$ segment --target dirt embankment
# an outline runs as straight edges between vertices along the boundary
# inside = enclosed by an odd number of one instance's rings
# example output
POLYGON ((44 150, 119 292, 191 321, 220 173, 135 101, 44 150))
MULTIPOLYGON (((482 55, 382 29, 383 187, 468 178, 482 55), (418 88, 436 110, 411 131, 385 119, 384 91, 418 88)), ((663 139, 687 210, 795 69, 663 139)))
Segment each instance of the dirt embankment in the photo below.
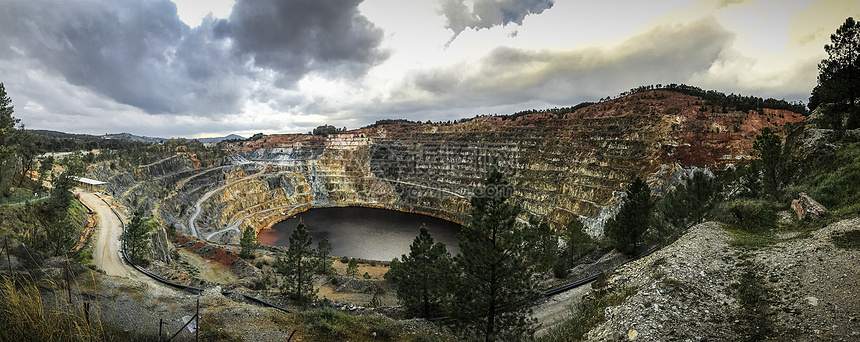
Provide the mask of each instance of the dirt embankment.
POLYGON ((742 321, 741 303, 738 294, 749 281, 749 269, 753 268, 763 311, 768 312, 761 321, 773 327, 769 337, 789 341, 860 341, 860 273, 860 250, 836 247, 831 237, 839 232, 860 229, 860 217, 834 223, 811 233, 807 238, 788 238, 771 246, 757 249, 741 249, 732 245, 730 236, 719 224, 711 222, 696 226, 675 243, 645 258, 621 267, 609 280, 610 289, 634 288, 637 292, 620 305, 606 309, 606 321, 590 331, 586 336, 589 341, 638 340, 642 341, 739 340, 741 327, 750 322, 742 321))

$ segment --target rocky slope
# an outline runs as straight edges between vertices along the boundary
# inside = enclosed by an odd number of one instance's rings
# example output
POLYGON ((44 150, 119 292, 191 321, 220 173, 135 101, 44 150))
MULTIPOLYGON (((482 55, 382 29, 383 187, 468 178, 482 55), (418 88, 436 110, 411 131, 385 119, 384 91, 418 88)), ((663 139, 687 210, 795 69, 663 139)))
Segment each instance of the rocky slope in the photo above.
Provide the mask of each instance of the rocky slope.
MULTIPOLYGON (((750 250, 743 250, 732 246, 730 236, 719 224, 711 222, 693 227, 679 240, 647 257, 619 268, 609 279, 609 289, 633 288, 636 293, 620 305, 606 309, 606 321, 588 333, 585 340, 598 341, 640 340, 645 341, 725 341, 742 339, 744 326, 752 323, 742 319, 738 293, 745 277, 751 277, 746 271, 751 266, 762 289, 762 310, 773 331, 769 337, 789 341, 855 341, 860 339, 860 299, 858 295, 860 280, 860 250, 843 249, 835 246, 831 238, 834 233, 859 229, 860 219, 855 218, 834 223, 815 231, 807 238, 794 238, 792 234, 784 235, 785 239, 770 247, 750 250)), ((753 329, 765 329, 757 325, 753 329)))
POLYGON ((358 205, 422 213, 464 223, 468 218, 468 199, 490 169, 497 168, 514 181, 514 193, 527 213, 545 217, 553 227, 560 227, 573 219, 583 219, 591 235, 600 235, 603 221, 612 214, 621 192, 634 174, 647 178, 657 193, 670 180, 677 179, 678 171, 689 172, 690 167, 721 168, 749 155, 754 137, 761 129, 801 120, 803 116, 788 111, 767 109, 745 112, 703 105, 700 98, 657 89, 586 107, 559 117, 552 114, 531 114, 510 121, 495 117, 481 117, 458 124, 392 124, 323 137, 303 135, 273 135, 235 147, 237 152, 225 165, 197 170, 180 156, 144 167, 140 172, 112 179, 112 189, 129 203, 144 202, 164 220, 180 231, 214 241, 235 242, 241 226, 267 227, 285 217, 312 207, 358 205))

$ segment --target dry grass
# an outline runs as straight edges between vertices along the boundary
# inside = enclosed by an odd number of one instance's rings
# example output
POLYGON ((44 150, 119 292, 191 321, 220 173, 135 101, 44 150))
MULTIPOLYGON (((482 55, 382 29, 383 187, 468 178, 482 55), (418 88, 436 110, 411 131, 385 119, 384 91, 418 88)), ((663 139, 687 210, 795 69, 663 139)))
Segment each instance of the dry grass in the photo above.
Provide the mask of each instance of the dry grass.
MULTIPOLYGON (((370 279, 377 280, 382 280, 384 276, 388 271, 390 267, 386 266, 381 262, 373 264, 364 262, 359 262, 358 267, 357 278, 363 278, 364 273, 368 273, 370 279)), ((334 260, 332 264, 338 274, 344 275, 348 266, 348 263, 339 258, 334 260)))
POLYGON ((0 305, 0 341, 92 341, 137 340, 138 336, 130 336, 111 327, 103 325, 100 319, 97 305, 90 305, 89 320, 81 297, 73 297, 73 303, 69 303, 64 291, 57 283, 49 282, 39 285, 29 281, 14 281, 5 277, 0 280, 0 298, 4 298, 0 305))

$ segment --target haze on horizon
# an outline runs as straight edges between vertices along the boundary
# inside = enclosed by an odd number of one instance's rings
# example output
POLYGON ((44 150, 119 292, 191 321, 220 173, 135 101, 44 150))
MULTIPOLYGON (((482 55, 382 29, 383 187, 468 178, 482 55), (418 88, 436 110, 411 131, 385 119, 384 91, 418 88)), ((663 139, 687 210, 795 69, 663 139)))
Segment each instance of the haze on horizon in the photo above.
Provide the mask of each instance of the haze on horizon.
POLYGON ((669 0, 653 2, 611 0, 582 3, 560 0, 315 0, 204 1, 190 0, 53 1, 15 0, 0 3, 0 77, 15 107, 15 115, 29 128, 93 134, 128 132, 139 135, 167 137, 193 137, 306 132, 324 123, 354 129, 385 118, 444 121, 484 114, 506 114, 526 109, 568 106, 616 94, 640 85, 682 83, 725 92, 807 102, 830 36, 848 16, 860 17, 860 3, 850 0, 669 0))

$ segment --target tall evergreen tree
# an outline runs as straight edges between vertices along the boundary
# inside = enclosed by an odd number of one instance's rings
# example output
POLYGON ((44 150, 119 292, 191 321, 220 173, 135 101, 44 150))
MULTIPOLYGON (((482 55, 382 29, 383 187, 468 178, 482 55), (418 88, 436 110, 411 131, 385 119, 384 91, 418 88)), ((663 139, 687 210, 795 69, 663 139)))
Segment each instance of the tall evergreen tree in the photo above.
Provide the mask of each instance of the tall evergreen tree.
POLYGON ((830 120, 835 129, 841 128, 842 114, 846 112, 850 113, 849 120, 849 128, 856 128, 860 123, 860 112, 855 105, 860 92, 860 23, 849 17, 830 38, 832 42, 824 47, 828 57, 820 62, 818 66, 819 70, 818 83, 812 92, 809 102, 810 110, 823 103, 835 104, 826 115, 835 117, 830 120))
POLYGON ((649 227, 650 215, 652 204, 650 198, 650 189, 641 178, 636 177, 626 190, 626 197, 617 215, 606 223, 605 229, 605 233, 618 251, 628 256, 632 256, 640 252, 641 247, 642 237, 649 227))
POLYGON ((289 247, 285 258, 278 259, 275 266, 284 277, 285 282, 282 291, 288 294, 294 299, 301 301, 308 301, 314 297, 316 292, 313 288, 312 283, 314 264, 314 251, 312 248, 312 238, 309 233, 306 226, 303 222, 299 222, 289 238, 289 247))
POLYGON ((146 260, 144 256, 148 250, 151 242, 150 233, 156 225, 153 219, 145 216, 144 208, 140 207, 135 212, 132 218, 126 226, 126 229, 123 233, 122 238, 126 246, 126 250, 134 263, 145 263, 146 260))
POLYGON ((558 242, 558 238, 545 220, 538 219, 536 216, 531 216, 529 223, 524 229, 526 235, 526 239, 531 255, 528 259, 534 262, 536 272, 546 272, 551 270, 559 255, 558 242))
POLYGON ((12 179, 14 174, 14 163, 18 145, 16 137, 17 131, 15 127, 20 120, 13 116, 14 108, 11 103, 11 99, 7 95, 4 84, 0 82, 0 196, 7 196, 12 183, 12 179))
POLYGON ((583 231, 584 226, 579 219, 572 220, 565 226, 562 238, 565 244, 565 249, 564 254, 567 259, 566 261, 567 265, 571 265, 581 256, 594 250, 596 246, 592 237, 587 234, 583 231))
POLYGON ((239 255, 240 257, 245 259, 249 259, 254 257, 254 251, 258 248, 257 237, 256 232, 254 228, 250 226, 246 226, 242 234, 240 241, 240 245, 241 247, 239 255))
POLYGON ((754 150, 754 154, 758 159, 761 166, 762 178, 762 182, 765 193, 777 199, 782 182, 783 171, 782 138, 769 128, 764 128, 754 141, 753 146, 754 150))
POLYGON ((522 208, 508 202, 513 192, 511 186, 498 171, 492 171, 488 177, 483 187, 479 188, 471 199, 471 220, 457 236, 461 253, 454 258, 456 271, 451 291, 453 298, 447 308, 448 316, 462 335, 487 341, 513 341, 527 339, 533 334, 535 321, 530 317, 532 303, 539 295, 532 277, 533 264, 529 260, 526 237, 516 219, 522 208))
POLYGON ((676 189, 666 195, 655 204, 654 222, 663 243, 667 243, 676 240, 688 227, 702 222, 717 203, 716 196, 718 192, 718 185, 716 181, 702 171, 696 171, 684 184, 680 184, 676 189))
POLYGON ((760 170, 761 168, 759 160, 753 160, 749 161, 744 161, 738 164, 736 172, 740 187, 738 195, 744 197, 753 198, 757 198, 762 195, 761 174, 760 170))
POLYGON ((24 186, 24 180, 29 180, 28 173, 32 168, 36 157, 42 152, 42 141, 40 137, 28 131, 23 130, 23 124, 20 129, 16 131, 16 138, 18 142, 18 156, 21 169, 21 177, 19 178, 18 187, 24 186))
POLYGON ((51 155, 43 158, 39 162, 39 167, 38 171, 39 175, 39 183, 36 189, 44 189, 44 182, 48 180, 51 171, 54 165, 54 159, 51 155))
POLYGON ((358 273, 358 260, 354 258, 350 258, 348 262, 348 265, 346 271, 346 276, 351 277, 356 277, 358 273))
POLYGON ((332 247, 329 241, 326 237, 323 237, 318 244, 317 251, 318 265, 316 273, 321 274, 327 274, 332 267, 332 260, 330 256, 332 249, 332 247))
POLYGON ((69 212, 75 199, 73 191, 74 187, 74 177, 82 174, 84 169, 78 154, 70 154, 64 160, 64 166, 66 170, 55 180, 53 180, 51 194, 48 200, 44 202, 41 208, 42 212, 40 218, 46 231, 47 243, 54 251, 54 254, 57 255, 73 246, 75 241, 75 236, 78 232, 75 231, 75 225, 70 223, 80 218, 71 217, 69 212))
POLYGON ((411 314, 420 316, 424 318, 429 318, 437 316, 441 313, 443 301, 447 293, 445 287, 439 284, 445 284, 452 272, 452 260, 443 243, 435 242, 426 226, 422 224, 418 234, 411 245, 409 255, 401 255, 402 262, 393 262, 386 278, 396 279, 397 294, 398 300, 405 310, 411 314))

